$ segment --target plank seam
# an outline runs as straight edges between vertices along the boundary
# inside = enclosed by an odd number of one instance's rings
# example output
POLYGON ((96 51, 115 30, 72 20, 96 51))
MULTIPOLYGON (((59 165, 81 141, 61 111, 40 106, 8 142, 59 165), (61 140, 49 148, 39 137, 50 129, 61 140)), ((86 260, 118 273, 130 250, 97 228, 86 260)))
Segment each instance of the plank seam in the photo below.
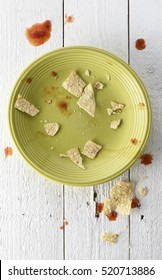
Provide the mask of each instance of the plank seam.
MULTIPOLYGON (((127 20, 128 28, 128 63, 130 66, 130 0, 128 0, 128 22, 127 20)), ((131 256, 130 245, 131 247, 131 228, 130 224, 131 224, 130 216, 129 215, 128 220, 129 231, 129 235, 128 239, 129 237, 128 243, 129 241, 128 259, 130 260, 131 256)), ((129 168, 128 173, 128 179, 130 182, 131 178, 131 172, 129 168)))
POLYGON ((62 22, 63 20, 62 34, 63 40, 62 45, 64 48, 64 32, 65 32, 64 28, 65 22, 64 23, 64 18, 65 14, 64 16, 65 8, 65 7, 64 3, 65 5, 64 0, 62 0, 62 22))

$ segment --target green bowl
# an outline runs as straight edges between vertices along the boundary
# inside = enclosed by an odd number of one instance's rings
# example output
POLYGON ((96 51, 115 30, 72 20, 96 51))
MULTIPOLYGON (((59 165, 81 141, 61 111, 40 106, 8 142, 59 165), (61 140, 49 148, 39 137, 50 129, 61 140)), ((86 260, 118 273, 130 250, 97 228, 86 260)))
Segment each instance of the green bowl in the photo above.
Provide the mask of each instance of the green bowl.
POLYGON ((147 92, 142 82, 135 72, 124 62, 114 55, 103 50, 91 47, 66 47, 48 53, 37 59, 25 69, 18 79, 13 89, 10 97, 8 114, 10 131, 17 148, 25 160, 37 171, 49 179, 68 185, 85 186, 100 184, 113 179, 127 170, 139 157, 146 144, 149 136, 151 125, 151 108, 147 92), (93 86, 96 81, 101 81, 106 86, 101 90, 95 90, 96 104, 97 104, 95 116, 94 118, 78 107, 77 102, 77 98, 66 91, 62 86, 63 81, 67 78, 72 71, 77 71, 86 83, 92 83, 93 86), (103 146, 102 150, 98 154, 96 158, 92 160, 83 155, 83 161, 86 169, 82 170, 68 158, 61 158, 59 155, 74 147, 79 147, 81 151, 84 145, 89 139, 103 146), (14 104, 19 93, 20 94, 39 109, 40 113, 33 117, 21 112, 14 108, 14 104), (45 132, 44 125, 46 121, 60 123, 61 127, 60 131, 53 137, 48 136, 45 132), (112 100, 124 104, 125 106, 121 113, 109 116, 107 110, 112 100), (111 121, 119 118, 123 119, 121 125, 115 130, 110 127, 111 121), (91 70, 91 76, 85 76, 85 70, 91 70), (54 71, 58 73, 58 79, 50 74, 54 71), (60 104, 66 104, 66 106, 60 106, 60 104), (106 79, 109 74, 110 80, 106 79), (52 101, 49 105, 48 101, 52 101))

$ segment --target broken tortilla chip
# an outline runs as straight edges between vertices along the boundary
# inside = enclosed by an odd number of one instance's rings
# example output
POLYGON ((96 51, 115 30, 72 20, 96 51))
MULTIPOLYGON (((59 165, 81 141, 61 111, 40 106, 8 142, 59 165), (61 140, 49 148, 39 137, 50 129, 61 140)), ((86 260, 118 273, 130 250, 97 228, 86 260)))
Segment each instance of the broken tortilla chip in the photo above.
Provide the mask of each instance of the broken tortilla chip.
POLYGON ((116 186, 113 187, 111 191, 111 200, 112 198, 114 202, 119 212, 120 212, 124 215, 130 215, 131 205, 133 197, 134 188, 135 184, 132 182, 121 181, 117 183, 116 186))

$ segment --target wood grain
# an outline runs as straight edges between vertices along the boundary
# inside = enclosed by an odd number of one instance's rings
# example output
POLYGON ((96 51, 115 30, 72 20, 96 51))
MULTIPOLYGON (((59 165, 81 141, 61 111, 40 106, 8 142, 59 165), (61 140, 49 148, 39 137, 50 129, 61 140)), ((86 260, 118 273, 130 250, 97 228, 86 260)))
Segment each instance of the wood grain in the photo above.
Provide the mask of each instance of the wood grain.
POLYGON ((35 0, 29 1, 19 1, 1 0, 0 3, 0 35, 1 33, 0 48, 1 73, 0 84, 0 91, 2 95, 0 115, 1 138, 0 167, 1 174, 0 180, 0 259, 63 259, 63 233, 59 228, 63 222, 63 189, 61 185, 48 181, 32 170, 28 166, 22 159, 18 153, 13 143, 9 134, 6 114, 11 89, 22 70, 34 59, 50 50, 61 47, 63 42, 62 38, 62 1, 53 0, 39 1, 35 0), (37 22, 41 22, 47 19, 51 19, 53 29, 51 39, 45 44, 39 47, 34 47, 28 43, 25 37, 25 29, 37 22), (13 156, 4 160, 4 149, 7 145, 13 147, 13 156))
POLYGON ((162 259, 162 245, 161 241, 162 227, 162 219, 161 215, 162 211, 162 206, 161 202, 162 194, 162 161, 161 152, 162 146, 161 142, 162 136, 162 123, 161 125, 162 113, 161 107, 162 101, 162 93, 161 95, 162 82, 161 77, 162 73, 162 69, 161 65, 162 57, 161 45, 162 31, 161 19, 159 15, 160 11, 162 11, 162 1, 153 1, 140 0, 136 1, 131 1, 130 8, 130 57, 131 65, 141 78, 146 86, 151 102, 153 119, 151 136, 144 152, 153 154, 153 160, 152 164, 145 166, 138 161, 131 170, 131 178, 137 182, 137 195, 139 196, 138 191, 138 187, 143 187, 147 186, 148 190, 148 195, 144 198, 140 197, 142 207, 131 216, 131 229, 130 233, 131 241, 131 248, 130 253, 131 259, 162 259), (146 49, 142 51, 135 50, 135 41, 139 38, 144 38, 146 42, 146 49), (145 216, 141 221, 141 215, 145 216))
MULTIPOLYGON (((65 189, 65 205, 66 217, 71 221, 69 226, 66 230, 65 249, 65 259, 127 259, 129 256, 129 218, 121 217, 115 222, 109 222, 107 218, 103 214, 98 218, 95 217, 96 211, 96 202, 103 202, 105 198, 109 196, 109 189, 116 181, 95 187, 74 189, 68 188, 65 189), (100 240, 100 233, 107 232, 121 232, 120 241, 115 247, 107 245, 100 240), (96 194, 95 200, 94 198, 94 194, 96 194)), ((75 45, 89 45, 105 49, 117 55, 124 60, 128 62, 128 29, 127 14, 128 10, 127 1, 104 1, 106 0, 98 1, 97 0, 91 1, 79 1, 65 0, 64 10, 64 14, 68 16, 72 15, 74 18, 74 22, 65 25, 64 36, 64 46, 75 45)), ((128 180, 128 174, 124 174, 123 177, 128 180)))

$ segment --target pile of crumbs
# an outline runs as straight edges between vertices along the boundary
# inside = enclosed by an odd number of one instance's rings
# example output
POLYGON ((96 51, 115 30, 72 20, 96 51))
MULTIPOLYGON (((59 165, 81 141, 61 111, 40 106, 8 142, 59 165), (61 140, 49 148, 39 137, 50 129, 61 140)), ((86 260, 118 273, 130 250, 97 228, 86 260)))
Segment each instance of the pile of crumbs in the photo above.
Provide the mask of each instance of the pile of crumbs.
MULTIPOLYGON (((113 186, 110 193, 110 197, 106 198, 103 203, 96 203, 98 204, 102 204, 100 214, 102 211, 104 215, 108 217, 109 221, 115 221, 118 215, 118 213, 120 213, 125 216, 127 216, 131 214, 131 209, 134 208, 140 207, 140 202, 138 198, 134 195, 135 184, 134 182, 122 181, 118 181, 115 186, 113 186)), ((117 237, 120 235, 116 233, 102 233, 100 237, 102 241, 104 241, 110 243, 116 243, 117 241, 117 237)), ((145 195, 147 191, 147 188, 140 188, 138 189, 141 194, 141 195, 145 195)))

